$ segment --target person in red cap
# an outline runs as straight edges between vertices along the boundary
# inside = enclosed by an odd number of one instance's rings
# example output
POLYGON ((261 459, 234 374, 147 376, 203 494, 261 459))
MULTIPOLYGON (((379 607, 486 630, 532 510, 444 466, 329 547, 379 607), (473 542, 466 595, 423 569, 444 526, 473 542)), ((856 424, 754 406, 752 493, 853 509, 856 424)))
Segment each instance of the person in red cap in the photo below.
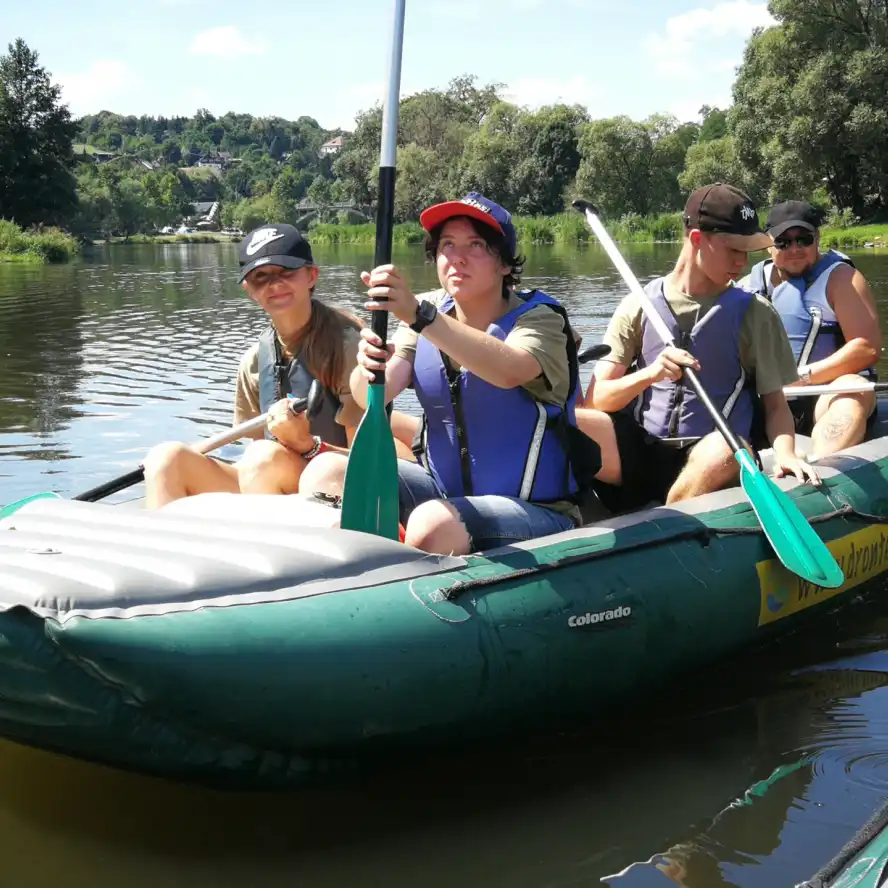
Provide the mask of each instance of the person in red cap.
POLYGON ((684 209, 684 245, 673 271, 648 283, 645 291, 679 346, 665 345, 645 316, 640 299, 631 293, 622 300, 610 322, 603 341, 612 349, 597 365, 584 405, 611 413, 618 446, 622 479, 616 489, 602 485, 597 489, 604 503, 616 512, 640 507, 651 501, 673 503, 737 484, 740 467, 692 387, 681 380, 685 366, 693 369, 736 435, 750 444, 766 436, 774 448, 776 476, 793 475, 800 481, 820 482, 815 470, 796 455, 794 421, 782 388, 798 380, 790 344, 779 316, 768 301, 733 284, 748 263, 748 254, 771 246, 771 237, 760 229, 756 208, 745 192, 717 182, 692 192, 684 209), (756 434, 758 423, 765 425, 761 435, 756 434))
MULTIPOLYGON (((400 513, 408 544, 431 552, 464 554, 568 530, 582 521, 577 502, 603 464, 599 447, 576 427, 575 410, 580 390, 575 338, 563 306, 543 291, 517 291, 524 259, 518 255, 516 233, 509 211, 478 192, 471 192, 461 199, 431 206, 419 218, 427 233, 426 255, 435 263, 441 290, 415 297, 399 267, 388 264, 363 273, 371 311, 388 310, 401 321, 387 349, 370 329, 364 329, 350 389, 357 403, 364 405, 373 371, 385 370, 387 403, 411 386, 424 412, 415 448, 417 462, 399 461, 400 513)), ((299 489, 304 493, 341 494, 346 460, 337 454, 324 454, 306 470, 299 489)))

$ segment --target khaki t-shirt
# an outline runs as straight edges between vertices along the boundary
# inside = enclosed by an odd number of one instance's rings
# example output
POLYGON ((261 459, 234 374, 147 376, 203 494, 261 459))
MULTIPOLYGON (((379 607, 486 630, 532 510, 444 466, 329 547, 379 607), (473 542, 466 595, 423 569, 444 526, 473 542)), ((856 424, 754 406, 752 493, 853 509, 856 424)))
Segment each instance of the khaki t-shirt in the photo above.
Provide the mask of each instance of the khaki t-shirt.
MULTIPOLYGON (((234 413, 234 425, 241 423, 261 414, 259 390, 259 343, 255 342, 242 356, 239 366, 236 385, 234 413)), ((335 392, 342 405, 336 416, 336 422, 344 426, 357 427, 363 415, 363 410, 354 400, 350 390, 349 377, 357 362, 357 354, 360 338, 359 331, 350 325, 343 324, 344 357, 343 371, 335 392)), ((284 357, 290 357, 289 352, 281 342, 284 357)), ((257 439, 262 437, 261 431, 256 434, 257 439)))
MULTIPOLYGON (((506 337, 505 342, 514 347, 523 349, 535 357, 541 366, 542 374, 522 386, 530 395, 540 402, 560 406, 565 404, 569 391, 570 378, 566 352, 566 336, 563 317, 549 307, 542 305, 527 311, 517 319, 512 330, 506 337)), ((403 322, 398 325, 392 340, 395 346, 394 354, 414 364, 419 335, 403 322)), ((568 500, 545 504, 546 508, 568 516, 576 522, 580 522, 580 513, 577 505, 568 500)), ((447 295, 443 289, 420 295, 417 299, 426 299, 440 305, 447 295)), ((520 306, 524 300, 513 294, 504 302, 503 315, 520 306)), ((455 362, 451 362, 455 371, 460 368, 455 362)), ((455 315, 453 310, 448 314, 455 315)))
MULTIPOLYGON (((741 365, 749 377, 754 375, 756 388, 759 395, 769 394, 799 380, 792 349, 780 317, 770 302, 763 297, 753 296, 741 324, 739 351, 741 365)), ((603 341, 613 349, 603 360, 629 367, 642 351, 644 313, 639 298, 630 293, 621 301, 610 322, 603 341)), ((665 296, 683 334, 691 331, 699 319, 703 318, 719 299, 722 294, 709 298, 694 298, 680 291, 667 276, 664 289, 665 296)))

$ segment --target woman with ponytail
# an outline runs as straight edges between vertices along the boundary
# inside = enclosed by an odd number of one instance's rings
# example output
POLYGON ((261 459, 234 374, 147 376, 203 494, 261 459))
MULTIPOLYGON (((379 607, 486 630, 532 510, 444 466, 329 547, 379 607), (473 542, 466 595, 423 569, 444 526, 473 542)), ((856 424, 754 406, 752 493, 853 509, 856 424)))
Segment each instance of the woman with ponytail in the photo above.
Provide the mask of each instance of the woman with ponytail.
MULTIPOLYGON (((234 421, 236 425, 267 412, 266 429, 249 445, 239 463, 227 464, 176 442, 159 445, 149 453, 145 463, 146 506, 154 509, 186 496, 212 492, 278 494, 297 493, 301 476, 309 461, 323 451, 347 451, 364 411, 351 396, 349 379, 357 361, 361 322, 350 314, 313 298, 319 273, 307 240, 291 225, 265 225, 249 233, 240 244, 241 283, 248 296, 268 314, 270 323, 241 359, 236 381, 234 421), (313 419, 289 409, 290 397, 305 398, 315 379, 324 389, 323 405, 313 419)), ((398 442, 399 455, 413 458, 408 445, 413 433, 410 418, 393 414, 393 431, 407 443, 398 442)))

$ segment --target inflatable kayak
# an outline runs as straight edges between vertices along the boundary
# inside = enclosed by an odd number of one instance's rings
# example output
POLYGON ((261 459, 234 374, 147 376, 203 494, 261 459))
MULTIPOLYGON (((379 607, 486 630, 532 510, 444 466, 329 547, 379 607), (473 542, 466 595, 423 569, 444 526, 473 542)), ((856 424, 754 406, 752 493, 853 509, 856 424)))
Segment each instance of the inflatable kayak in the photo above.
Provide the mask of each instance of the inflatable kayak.
POLYGON ((332 509, 297 497, 197 496, 156 511, 50 498, 34 499, 0 522, 0 737, 111 765, 180 779, 275 786, 326 778, 357 763, 434 745, 504 736, 546 724, 590 723, 613 705, 806 623, 885 586, 888 575, 888 437, 879 437, 820 462, 822 488, 778 480, 844 569, 845 581, 839 589, 814 586, 786 570, 775 556, 741 488, 603 520, 552 536, 464 557, 435 556, 377 536, 339 529, 332 509))
POLYGON ((834 858, 809 880, 799 884, 795 888, 883 888, 888 878, 888 803, 878 811, 871 818, 839 852, 834 858))

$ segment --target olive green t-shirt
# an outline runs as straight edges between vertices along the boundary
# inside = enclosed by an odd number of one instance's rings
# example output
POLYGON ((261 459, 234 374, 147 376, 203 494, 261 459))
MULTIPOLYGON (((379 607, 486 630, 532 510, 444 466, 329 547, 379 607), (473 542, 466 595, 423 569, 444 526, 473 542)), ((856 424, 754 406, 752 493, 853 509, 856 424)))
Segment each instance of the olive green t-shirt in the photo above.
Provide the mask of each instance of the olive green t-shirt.
MULTIPOLYGON (((791 346, 781 319, 771 303, 761 296, 753 296, 741 324, 739 351, 741 365, 749 377, 754 376, 758 395, 770 394, 798 380, 798 374, 791 346)), ((629 367, 642 351, 644 313, 639 298, 630 292, 621 302, 610 321, 603 342, 611 347, 611 353, 602 360, 629 367)), ((673 285, 671 278, 667 277, 664 283, 665 297, 682 333, 690 332, 715 304, 722 294, 707 298, 690 297, 673 285)))
MULTIPOLYGON (((234 425, 240 424, 261 414, 259 387, 259 343, 255 342, 244 354, 241 358, 237 375, 234 410, 234 425)), ((335 419, 340 425, 354 427, 358 425, 363 415, 363 409, 355 402, 350 389, 349 381, 350 375, 357 362, 358 345, 360 340, 359 331, 349 324, 342 324, 344 352, 343 370, 335 392, 341 404, 335 419)), ((288 354, 285 346, 281 343, 283 354, 288 354)), ((262 431, 256 433, 256 437, 262 437, 262 431)))
MULTIPOLYGON (((506 336, 505 342, 511 346, 525 350, 536 358, 542 370, 541 375, 524 384, 523 388, 534 398, 542 403, 564 406, 568 396, 570 382, 566 348, 566 335, 563 317, 548 306, 542 305, 528 310, 517 319, 513 328, 506 336)), ((393 335, 394 354, 414 365, 417 343, 420 335, 401 322, 393 335)), ((568 501, 545 503, 546 507, 577 520, 580 514, 577 505, 568 501)), ((419 295, 417 299, 426 299, 440 305, 446 297, 446 292, 442 289, 419 295)), ((513 294, 504 303, 502 316, 520 306, 524 300, 513 294)), ((460 368, 452 361, 455 370, 460 368)), ((453 310, 448 314, 455 315, 453 310)))

